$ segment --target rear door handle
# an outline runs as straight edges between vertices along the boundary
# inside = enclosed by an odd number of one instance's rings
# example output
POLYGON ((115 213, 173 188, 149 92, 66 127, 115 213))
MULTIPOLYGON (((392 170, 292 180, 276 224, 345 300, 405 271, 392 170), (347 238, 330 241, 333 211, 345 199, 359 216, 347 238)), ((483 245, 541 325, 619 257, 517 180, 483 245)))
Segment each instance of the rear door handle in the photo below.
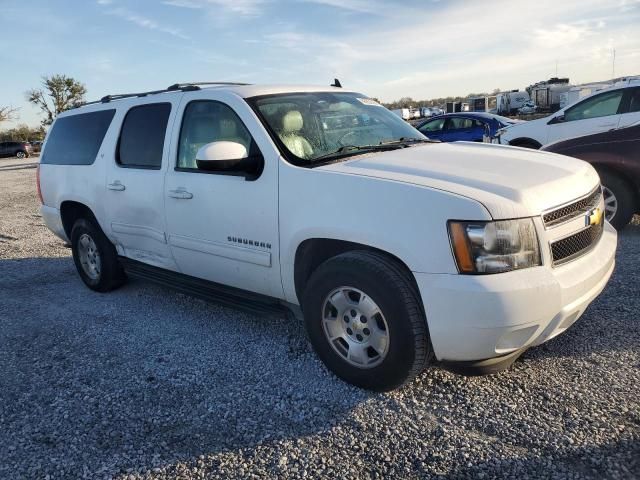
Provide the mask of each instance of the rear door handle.
POLYGON ((115 181, 112 183, 107 185, 107 188, 114 191, 124 191, 125 189, 125 185, 124 185, 119 181, 115 181))
POLYGON ((179 199, 191 199, 193 198, 193 194, 183 189, 177 189, 175 190, 170 190, 169 193, 169 197, 179 199))

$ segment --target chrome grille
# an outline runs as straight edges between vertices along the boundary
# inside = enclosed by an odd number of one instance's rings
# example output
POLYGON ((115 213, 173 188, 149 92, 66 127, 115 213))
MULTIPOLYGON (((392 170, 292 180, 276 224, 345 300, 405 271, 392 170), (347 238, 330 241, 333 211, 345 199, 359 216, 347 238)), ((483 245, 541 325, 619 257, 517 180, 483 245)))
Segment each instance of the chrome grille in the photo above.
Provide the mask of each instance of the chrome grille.
POLYGON ((588 195, 577 201, 549 212, 543 215, 543 219, 546 229, 577 217, 594 208, 599 204, 602 193, 600 187, 599 187, 588 195))
POLYGON ((596 244, 602 235, 604 227, 604 222, 600 222, 599 224, 591 226, 567 237, 551 243, 551 249, 553 264, 555 266, 568 262, 584 254, 596 244))

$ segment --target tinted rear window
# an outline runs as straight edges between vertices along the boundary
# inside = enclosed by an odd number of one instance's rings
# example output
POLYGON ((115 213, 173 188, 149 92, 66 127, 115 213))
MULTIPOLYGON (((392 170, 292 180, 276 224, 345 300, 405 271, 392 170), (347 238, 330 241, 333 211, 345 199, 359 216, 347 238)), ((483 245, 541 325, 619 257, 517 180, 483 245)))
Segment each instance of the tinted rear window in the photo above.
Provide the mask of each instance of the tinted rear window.
POLYGON ((137 168, 159 169, 161 165, 166 129, 171 108, 170 103, 160 103, 139 106, 131 108, 124 119, 120 136, 117 160, 121 166, 137 168))
POLYGON ((76 165, 89 165, 93 163, 99 150, 107 130, 115 114, 115 110, 103 110, 99 111, 69 116, 57 119, 53 126, 41 159, 41 164, 76 165))

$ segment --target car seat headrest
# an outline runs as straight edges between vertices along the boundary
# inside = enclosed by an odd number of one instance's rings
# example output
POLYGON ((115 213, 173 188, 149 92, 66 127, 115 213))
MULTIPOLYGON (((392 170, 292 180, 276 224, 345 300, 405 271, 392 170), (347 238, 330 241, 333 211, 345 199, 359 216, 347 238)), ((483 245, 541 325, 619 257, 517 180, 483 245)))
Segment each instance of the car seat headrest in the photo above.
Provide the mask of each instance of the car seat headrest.
POLYGON ((295 133, 301 130, 303 126, 303 119, 301 114, 299 111, 293 110, 285 114, 283 118, 283 129, 284 133, 295 133))

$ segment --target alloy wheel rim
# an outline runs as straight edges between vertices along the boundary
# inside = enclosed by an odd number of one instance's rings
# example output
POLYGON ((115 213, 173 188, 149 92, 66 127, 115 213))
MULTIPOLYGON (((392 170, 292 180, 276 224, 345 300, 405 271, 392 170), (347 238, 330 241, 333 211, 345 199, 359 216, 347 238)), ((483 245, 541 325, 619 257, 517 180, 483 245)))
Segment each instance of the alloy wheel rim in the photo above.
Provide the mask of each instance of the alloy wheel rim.
POLYGON ((101 260, 99 252, 95 243, 89 234, 82 234, 78 241, 78 253, 80 262, 86 275, 93 280, 98 280, 101 273, 101 260))
POLYGON ((389 328, 382 311, 369 295, 355 287, 344 286, 335 289, 328 294, 323 303, 322 314, 323 331, 327 340, 335 352, 349 364, 358 368, 369 369, 377 366, 384 361, 389 349, 389 328))
POLYGON ((26 155, 22 152, 19 152, 16 154, 17 158, 24 158, 25 156, 26 155))
POLYGON ((616 197, 614 193, 610 189, 603 185, 604 206, 605 210, 605 217, 610 223, 616 215, 618 208, 618 202, 616 197))

